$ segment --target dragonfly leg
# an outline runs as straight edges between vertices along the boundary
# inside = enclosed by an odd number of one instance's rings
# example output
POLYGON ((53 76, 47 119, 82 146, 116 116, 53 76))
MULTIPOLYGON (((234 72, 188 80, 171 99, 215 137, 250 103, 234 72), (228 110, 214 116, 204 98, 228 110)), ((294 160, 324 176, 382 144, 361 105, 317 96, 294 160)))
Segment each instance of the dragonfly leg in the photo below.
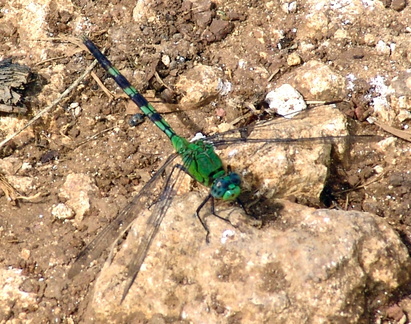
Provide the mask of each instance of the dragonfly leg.
POLYGON ((211 211, 213 215, 214 216, 230 224, 231 226, 236 227, 236 226, 232 224, 230 220, 219 215, 215 212, 215 210, 214 197, 210 197, 212 198, 211 203, 211 211))
POLYGON ((249 216, 251 215, 248 213, 246 208, 245 207, 244 203, 243 203, 237 196, 236 201, 240 206, 243 210, 246 215, 249 216))
POLYGON ((206 243, 209 243, 209 236, 210 232, 207 226, 200 216, 199 211, 200 213, 200 211, 208 201, 211 197, 213 203, 212 203, 214 206, 213 198, 210 193, 210 195, 208 195, 198 207, 195 212, 197 219, 198 219, 205 230, 206 232, 206 243))
MULTIPOLYGON (((210 232, 207 226, 199 214, 200 211, 204 206, 210 198, 213 198, 210 193, 203 201, 196 210, 196 212, 195 213, 197 218, 200 222, 202 226, 206 232, 206 242, 209 243, 209 236, 210 232)), ((180 164, 176 164, 174 167, 174 168, 178 168, 186 173, 191 176, 186 167, 180 164)), ((213 205, 214 205, 214 201, 212 200, 213 201, 213 205)), ((214 211, 213 209, 213 213, 214 215, 214 211)))
MULTIPOLYGON (((206 232, 206 242, 209 243, 209 239, 210 231, 207 225, 203 219, 201 218, 200 213, 201 210, 207 202, 211 199, 211 213, 216 217, 228 223, 232 226, 235 227, 230 221, 230 220, 223 217, 217 214, 215 211, 214 197, 210 193, 201 203, 196 210, 195 214, 197 218, 206 232)), ((187 170, 183 165, 178 164, 174 166, 180 169, 191 176, 189 172, 187 170)))
POLYGON ((214 198, 210 193, 203 201, 199 206, 196 211, 196 216, 199 220, 206 232, 206 242, 209 243, 209 236, 210 232, 205 222, 200 216, 199 212, 210 199, 211 199, 211 213, 216 217, 230 224, 231 226, 236 227, 236 226, 232 224, 230 220, 219 215, 215 212, 215 207, 214 198))

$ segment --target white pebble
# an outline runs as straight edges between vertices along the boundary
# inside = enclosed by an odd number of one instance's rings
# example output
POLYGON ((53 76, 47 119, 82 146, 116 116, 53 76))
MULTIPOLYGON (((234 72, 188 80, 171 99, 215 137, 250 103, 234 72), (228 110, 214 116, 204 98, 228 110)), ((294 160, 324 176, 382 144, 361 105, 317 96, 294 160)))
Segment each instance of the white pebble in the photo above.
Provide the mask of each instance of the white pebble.
POLYGON ((276 113, 287 118, 292 118, 307 107, 302 95, 289 84, 285 84, 280 87, 268 93, 265 100, 269 105, 269 109, 266 110, 271 113, 276 113))

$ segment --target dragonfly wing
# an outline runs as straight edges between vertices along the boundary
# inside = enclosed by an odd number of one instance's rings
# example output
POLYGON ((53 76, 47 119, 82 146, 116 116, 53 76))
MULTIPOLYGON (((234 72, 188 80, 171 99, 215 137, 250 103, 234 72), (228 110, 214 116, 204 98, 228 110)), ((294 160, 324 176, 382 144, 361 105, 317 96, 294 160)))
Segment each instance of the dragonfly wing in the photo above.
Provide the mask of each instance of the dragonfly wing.
POLYGON ((101 231, 80 253, 71 267, 68 273, 68 277, 72 278, 81 272, 81 270, 90 265, 90 263, 100 257, 100 255, 120 237, 127 231, 131 224, 138 216, 141 209, 146 207, 146 205, 152 197, 152 191, 161 179, 161 175, 162 173, 178 155, 175 153, 168 157, 168 158, 156 173, 145 185, 133 199, 120 213, 115 220, 114 220, 101 231))
POLYGON ((121 302, 125 299, 129 290, 134 282, 140 270, 151 244, 155 237, 159 229, 159 227, 171 204, 172 200, 172 195, 179 185, 179 181, 184 177, 179 176, 185 173, 177 171, 183 171, 175 165, 173 169, 170 173, 159 197, 158 202, 155 206, 150 216, 147 221, 147 226, 143 232, 143 236, 138 246, 137 252, 134 256, 132 260, 128 265, 128 270, 126 283, 122 297, 121 302))
POLYGON ((214 146, 218 147, 230 144, 231 145, 239 144, 244 143, 260 143, 297 144, 312 143, 337 144, 343 141, 370 142, 375 142, 384 139, 384 136, 374 135, 339 135, 335 136, 318 137, 298 138, 251 138, 233 137, 224 139, 214 140, 212 142, 214 146))
POLYGON ((350 135, 348 129, 346 116, 334 108, 327 106, 320 106, 309 110, 291 119, 281 118, 260 122, 256 124, 214 135, 207 138, 211 143, 217 147, 225 145, 234 145, 244 143, 264 143, 303 144, 307 143, 320 144, 338 144, 336 147, 338 152, 342 154, 346 149, 347 143, 352 142, 375 142, 381 140, 381 136, 371 135, 350 135))
POLYGON ((329 167, 334 158, 344 163, 350 158, 349 153, 351 152, 349 142, 367 143, 366 149, 371 149, 369 142, 376 142, 381 138, 374 136, 361 136, 349 135, 346 117, 337 110, 326 107, 317 107, 306 114, 305 118, 290 119, 286 120, 282 119, 282 123, 267 121, 253 126, 250 131, 242 129, 237 134, 233 131, 220 135, 213 136, 211 140, 212 144, 223 149, 219 153, 223 159, 234 171, 241 171, 243 192, 253 193, 257 198, 261 197, 268 198, 274 197, 278 198, 292 196, 302 199, 306 198, 313 202, 318 202, 319 198, 329 174, 329 167))
MULTIPOLYGON (((220 138, 241 133, 244 138, 252 132, 260 129, 265 130, 269 129, 274 130, 278 133, 278 137, 282 138, 302 135, 297 131, 305 127, 308 122, 312 128, 317 129, 319 125, 323 125, 329 123, 328 121, 331 117, 331 123, 341 122, 338 119, 346 119, 346 116, 341 113, 338 109, 329 105, 327 106, 319 106, 307 109, 299 113, 298 115, 290 117, 283 117, 279 116, 264 120, 260 120, 242 127, 226 130, 228 131, 221 131, 216 134, 208 137, 211 138, 215 137, 220 138), (332 121, 332 116, 335 116, 336 120, 332 121), (315 116, 314 120, 310 120, 313 116, 315 116)), ((338 129, 341 126, 337 126, 337 128, 333 127, 334 131, 338 129)), ((342 125, 344 129, 346 125, 342 125)))

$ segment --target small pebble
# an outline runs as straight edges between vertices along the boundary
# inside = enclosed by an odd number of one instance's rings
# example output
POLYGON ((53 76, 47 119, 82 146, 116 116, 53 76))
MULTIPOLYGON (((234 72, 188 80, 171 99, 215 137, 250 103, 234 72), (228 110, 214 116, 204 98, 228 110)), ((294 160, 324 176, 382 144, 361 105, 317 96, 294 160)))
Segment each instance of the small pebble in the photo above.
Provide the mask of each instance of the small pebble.
POLYGON ((403 10, 406 6, 407 2, 404 0, 392 0, 391 4, 391 8, 397 11, 399 11, 403 10))
POLYGON ((66 205, 62 203, 59 204, 53 207, 52 212, 51 212, 54 217, 61 220, 70 219, 74 217, 75 215, 74 211, 69 207, 66 205))
POLYGON ((300 65, 302 63, 302 59, 301 58, 297 53, 294 52, 288 56, 287 59, 287 63, 289 66, 293 66, 300 65))
POLYGON ((134 127, 144 122, 145 118, 145 115, 140 113, 138 113, 131 116, 128 122, 131 127, 134 127))
POLYGON ((26 261, 28 261, 30 257, 31 253, 30 250, 24 248, 20 253, 21 258, 26 261))
POLYGON ((167 68, 170 64, 171 60, 169 56, 167 55, 163 55, 161 59, 162 62, 167 68))
POLYGON ((379 54, 386 55, 390 55, 391 51, 390 45, 389 47, 384 41, 380 40, 380 42, 379 40, 376 46, 376 49, 379 54))
POLYGON ((269 105, 269 109, 266 110, 271 113, 276 113, 287 118, 291 118, 307 107, 302 95, 289 84, 285 84, 280 87, 268 93, 265 100, 269 105))
POLYGON ((281 7, 282 11, 286 13, 286 14, 295 13, 297 12, 297 1, 292 1, 290 2, 288 1, 282 4, 281 3, 281 7))

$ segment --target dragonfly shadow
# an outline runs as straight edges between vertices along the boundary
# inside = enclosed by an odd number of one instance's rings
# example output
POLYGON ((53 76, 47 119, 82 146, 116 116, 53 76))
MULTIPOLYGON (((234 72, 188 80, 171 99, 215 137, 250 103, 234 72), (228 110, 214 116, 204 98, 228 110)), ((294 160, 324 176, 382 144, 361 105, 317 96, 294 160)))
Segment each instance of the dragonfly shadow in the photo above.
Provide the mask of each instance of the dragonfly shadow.
POLYGON ((277 220, 281 212, 284 208, 284 205, 276 199, 270 199, 263 196, 256 198, 252 191, 245 191, 240 196, 240 201, 245 201, 250 202, 243 206, 244 211, 250 218, 251 224, 255 226, 262 227, 274 222, 277 220))
POLYGON ((203 131, 202 127, 199 126, 196 120, 191 116, 196 116, 199 109, 208 105, 212 102, 218 99, 218 93, 214 93, 208 95, 203 99, 196 103, 192 104, 177 104, 162 100, 161 104, 169 110, 167 111, 160 111, 161 115, 166 115, 171 114, 176 117, 185 128, 191 134, 195 134, 203 131))

